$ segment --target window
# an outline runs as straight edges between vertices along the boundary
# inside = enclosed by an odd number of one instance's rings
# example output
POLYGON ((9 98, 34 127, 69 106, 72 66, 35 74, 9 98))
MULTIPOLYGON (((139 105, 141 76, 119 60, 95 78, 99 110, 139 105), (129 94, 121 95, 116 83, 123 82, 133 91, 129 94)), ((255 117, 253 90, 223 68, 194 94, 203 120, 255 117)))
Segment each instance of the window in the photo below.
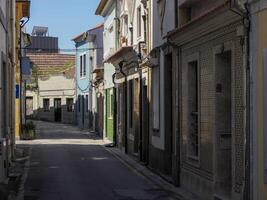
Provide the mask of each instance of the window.
POLYGON ((129 125, 132 129, 133 125, 133 80, 130 80, 129 83, 129 125))
POLYGON ((67 98, 66 100, 67 108, 67 112, 73 112, 74 110, 73 98, 67 98))
POLYGON ((180 26, 181 26, 191 21, 192 19, 192 7, 180 7, 179 12, 180 13, 179 16, 180 22, 180 26))
POLYGON ((83 57, 83 76, 86 76, 86 54, 84 54, 83 57))
POLYGON ((160 121, 160 66, 157 66, 152 69, 152 100, 153 118, 153 129, 158 131, 160 127, 159 125, 160 121))
POLYGON ((44 112, 48 112, 50 109, 50 99, 46 98, 44 99, 43 100, 43 108, 44 112))
POLYGON ((109 118, 113 118, 113 92, 114 91, 110 90, 109 103, 109 118))
POLYGON ((190 157, 197 158, 199 155, 199 108, 198 104, 199 98, 199 80, 198 63, 197 61, 193 61, 188 63, 188 123, 189 129, 188 134, 188 153, 190 157))
POLYGON ((137 37, 141 37, 141 16, 142 18, 141 13, 141 7, 140 5, 137 9, 137 37))
POLYGON ((86 75, 86 54, 82 55, 80 57, 80 77, 85 77, 86 75))
POLYGON ((179 13, 178 9, 179 11, 178 0, 174 0, 174 4, 175 14, 175 25, 176 29, 178 26, 178 14, 179 13))
POLYGON ((129 27, 128 26, 128 17, 129 16, 125 15, 124 20, 124 35, 127 36, 129 27))
POLYGON ((83 75, 83 58, 84 57, 80 56, 80 77, 84 76, 83 75))

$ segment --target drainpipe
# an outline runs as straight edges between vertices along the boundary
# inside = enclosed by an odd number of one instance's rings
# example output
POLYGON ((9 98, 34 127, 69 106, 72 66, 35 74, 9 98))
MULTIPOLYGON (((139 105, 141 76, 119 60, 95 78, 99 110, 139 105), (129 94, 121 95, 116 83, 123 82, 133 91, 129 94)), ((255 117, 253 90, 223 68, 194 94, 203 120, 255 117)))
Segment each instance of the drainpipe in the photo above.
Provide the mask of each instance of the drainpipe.
POLYGON ((127 139, 128 141, 127 132, 127 124, 128 126, 127 119, 128 121, 127 116, 128 115, 127 108, 127 100, 128 102, 127 95, 127 76, 123 71, 122 69, 124 61, 123 63, 123 61, 119 63, 119 69, 120 73, 124 76, 125 80, 124 89, 124 106, 125 112, 124 110, 125 116, 124 114, 125 119, 125 123, 124 124, 125 128, 124 132, 125 146, 125 153, 128 153, 128 144, 127 139))

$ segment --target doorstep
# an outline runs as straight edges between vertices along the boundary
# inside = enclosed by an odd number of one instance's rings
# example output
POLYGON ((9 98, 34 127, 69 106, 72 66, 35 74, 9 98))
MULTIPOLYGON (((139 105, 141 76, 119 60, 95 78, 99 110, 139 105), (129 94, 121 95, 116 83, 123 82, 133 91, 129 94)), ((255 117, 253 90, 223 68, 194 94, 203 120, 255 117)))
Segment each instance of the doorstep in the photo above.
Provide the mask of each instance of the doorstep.
POLYGON ((174 194, 178 199, 185 200, 194 200, 198 199, 197 196, 196 196, 189 192, 181 188, 174 185, 167 181, 163 178, 145 165, 141 163, 136 159, 126 154, 119 149, 115 147, 109 147, 103 146, 103 148, 109 152, 115 157, 119 160, 131 170, 136 173, 142 176, 149 182, 153 185, 158 188, 161 188, 174 194))

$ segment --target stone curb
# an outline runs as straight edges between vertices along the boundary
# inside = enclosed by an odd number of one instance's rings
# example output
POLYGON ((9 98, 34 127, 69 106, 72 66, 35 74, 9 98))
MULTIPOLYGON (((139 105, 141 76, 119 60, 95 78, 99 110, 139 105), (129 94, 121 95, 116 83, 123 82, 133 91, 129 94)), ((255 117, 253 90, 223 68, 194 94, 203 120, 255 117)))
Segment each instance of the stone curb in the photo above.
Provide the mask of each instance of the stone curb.
POLYGON ((111 147, 111 148, 103 146, 103 148, 113 155, 116 158, 120 161, 131 170, 135 173, 142 176, 143 177, 151 184, 155 187, 158 188, 162 188, 167 191, 168 191, 176 198, 174 199, 187 200, 194 200, 198 199, 197 197, 190 193, 182 189, 177 187, 165 180, 157 174, 150 170, 149 168, 132 158, 128 155, 122 152, 122 151, 115 147, 111 147))

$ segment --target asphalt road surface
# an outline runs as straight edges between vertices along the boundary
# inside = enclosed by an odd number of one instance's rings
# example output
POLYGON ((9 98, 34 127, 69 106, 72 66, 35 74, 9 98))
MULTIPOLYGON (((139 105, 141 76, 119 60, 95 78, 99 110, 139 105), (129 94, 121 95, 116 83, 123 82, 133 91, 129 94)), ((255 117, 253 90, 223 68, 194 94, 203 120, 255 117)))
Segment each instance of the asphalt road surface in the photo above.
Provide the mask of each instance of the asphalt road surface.
POLYGON ((142 176, 133 172, 102 147, 105 142, 93 134, 89 134, 73 126, 44 122, 36 122, 39 131, 38 138, 32 141, 22 141, 19 145, 29 146, 31 150, 31 156, 26 175, 23 195, 25 200, 116 200, 157 200, 174 199, 165 191, 158 188, 148 181, 142 176))

